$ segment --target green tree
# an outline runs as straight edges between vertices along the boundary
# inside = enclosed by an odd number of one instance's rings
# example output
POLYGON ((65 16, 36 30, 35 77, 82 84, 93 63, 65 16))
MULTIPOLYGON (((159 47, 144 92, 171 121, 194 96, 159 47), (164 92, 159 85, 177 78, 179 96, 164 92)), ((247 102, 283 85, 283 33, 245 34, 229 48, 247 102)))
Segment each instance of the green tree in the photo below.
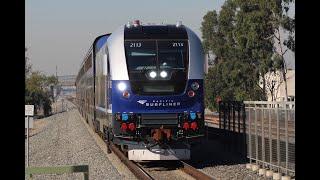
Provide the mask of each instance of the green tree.
POLYGON ((58 84, 58 80, 56 76, 52 75, 50 76, 48 76, 46 80, 46 84, 49 85, 57 85, 58 84))
POLYGON ((245 63, 249 65, 253 66, 256 76, 255 81, 258 86, 260 78, 262 78, 262 90, 265 95, 266 93, 266 82, 265 75, 269 70, 272 66, 272 58, 273 54, 274 42, 267 37, 274 35, 272 22, 273 18, 272 8, 271 10, 269 1, 265 0, 238 0, 237 3, 238 7, 237 16, 237 21, 235 33, 236 41, 237 42, 236 46, 241 53, 239 53, 239 58, 245 63))
POLYGON ((46 86, 49 87, 50 87, 50 91, 49 95, 50 93, 50 98, 51 98, 53 102, 54 100, 54 96, 53 91, 54 87, 57 87, 58 83, 58 78, 56 76, 52 75, 47 77, 46 78, 46 86))
MULTIPOLYGON (((25 104, 31 104, 35 106, 35 114, 37 114, 38 110, 43 107, 44 115, 45 116, 47 116, 51 114, 51 105, 52 101, 50 99, 51 95, 49 91, 47 90, 50 85, 56 85, 58 82, 56 77, 52 76, 46 76, 42 73, 38 71, 32 71, 31 66, 29 62, 28 63, 29 59, 26 55, 25 60, 25 104)), ((25 50, 27 51, 27 47, 25 50)))
POLYGON ((30 74, 30 76, 26 80, 25 99, 25 103, 28 104, 33 104, 35 107, 35 114, 42 106, 44 113, 44 115, 47 116, 51 113, 51 103, 52 103, 50 91, 49 93, 48 89, 48 85, 51 83, 52 79, 47 77, 39 71, 35 71, 30 74))
POLYGON ((291 18, 288 14, 289 8, 290 8, 290 4, 294 3, 294 0, 284 0, 280 1, 276 1, 272 5, 273 19, 272 23, 274 32, 273 39, 278 46, 278 48, 275 48, 275 52, 279 58, 281 63, 280 64, 280 70, 282 74, 282 78, 284 82, 285 88, 285 100, 286 102, 288 98, 287 81, 287 76, 286 78, 287 70, 287 65, 285 61, 284 56, 290 48, 294 53, 295 51, 295 17, 291 18), (290 34, 286 37, 282 35, 281 34, 281 30, 290 34))
MULTIPOLYGON (((201 29, 203 36, 203 45, 206 52, 212 51, 216 56, 214 67, 209 69, 206 79, 206 103, 209 107, 213 108, 214 99, 219 96, 224 100, 266 100, 266 96, 268 89, 268 85, 265 78, 265 74, 269 72, 274 72, 282 64, 279 58, 275 58, 275 49, 274 44, 275 28, 279 27, 280 23, 276 24, 275 14, 279 13, 280 9, 283 8, 281 1, 277 0, 270 1, 268 0, 226 0, 219 14, 215 11, 210 11, 204 16, 201 29), (260 86, 261 78, 262 80, 262 89, 260 86)), ((289 24, 292 26, 292 20, 289 24)))

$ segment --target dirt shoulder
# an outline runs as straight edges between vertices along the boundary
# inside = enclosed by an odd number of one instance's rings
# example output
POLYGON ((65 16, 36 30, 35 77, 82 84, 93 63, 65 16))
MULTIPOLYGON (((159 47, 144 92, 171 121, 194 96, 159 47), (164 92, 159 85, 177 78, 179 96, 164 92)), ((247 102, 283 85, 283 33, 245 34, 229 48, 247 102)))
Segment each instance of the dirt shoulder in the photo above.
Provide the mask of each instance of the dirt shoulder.
MULTIPOLYGON (((43 130, 46 126, 48 124, 48 120, 44 119, 36 119, 38 120, 34 120, 33 124, 33 128, 30 128, 29 131, 29 135, 30 137, 37 134, 43 130)), ((25 136, 27 136, 27 130, 25 127, 25 136)))

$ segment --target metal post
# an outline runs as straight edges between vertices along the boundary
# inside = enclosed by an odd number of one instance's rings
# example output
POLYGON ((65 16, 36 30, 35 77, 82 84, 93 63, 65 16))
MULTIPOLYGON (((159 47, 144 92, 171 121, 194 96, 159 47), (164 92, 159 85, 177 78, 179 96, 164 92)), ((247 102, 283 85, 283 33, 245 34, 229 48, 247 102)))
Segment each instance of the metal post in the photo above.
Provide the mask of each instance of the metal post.
MULTIPOLYGON (((293 121, 293 138, 295 139, 295 103, 294 105, 293 114, 292 113, 293 117, 292 115, 293 121)), ((295 150, 294 151, 293 157, 295 157, 295 150)), ((294 147, 295 149, 295 147, 296 146, 294 144, 294 147)), ((294 159, 294 163, 295 165, 295 161, 294 159)), ((295 141, 294 142, 294 143, 295 144, 295 141)), ((292 159, 292 156, 291 157, 292 159)))
POLYGON ((230 106, 231 103, 229 101, 228 106, 228 130, 231 131, 231 117, 230 119, 231 113, 230 111, 231 107, 230 109, 231 104, 230 106))
POLYGON ((286 168, 286 175, 288 175, 288 118, 287 107, 287 103, 285 106, 285 128, 286 144, 286 166, 285 164, 286 168))
POLYGON ((29 167, 29 116, 27 116, 27 167, 29 167))
POLYGON ((278 166, 278 170, 280 173, 280 130, 279 115, 279 108, 278 106, 276 110, 277 110, 276 118, 277 116, 277 156, 278 164, 277 162, 278 166))
POLYGON ((224 131, 226 128, 226 107, 224 102, 223 104, 223 117, 224 131))
MULTIPOLYGON (((262 161, 265 162, 265 146, 264 142, 265 144, 264 133, 264 109, 260 110, 262 111, 261 116, 261 129, 262 129, 261 134, 262 142, 261 140, 262 146, 262 161)), ((264 169, 265 165, 263 162, 263 167, 264 169)))
POLYGON ((227 105, 226 107, 226 102, 223 102, 223 146, 225 151, 226 149, 226 141, 227 137, 225 136, 227 136, 226 127, 226 109, 227 105))
POLYGON ((240 120, 241 116, 240 118, 240 111, 242 111, 240 102, 238 105, 238 132, 241 133, 240 120))
POLYGON ((232 144, 231 129, 231 102, 228 102, 228 125, 227 138, 227 142, 228 152, 230 152, 232 148, 232 146, 231 148, 232 144))
POLYGON ((219 128, 220 130, 222 126, 221 119, 221 112, 222 114, 221 108, 222 104, 220 100, 219 103, 219 110, 218 108, 219 112, 219 128))
MULTIPOLYGON (((240 106, 240 102, 237 102, 236 105, 236 109, 235 109, 238 113, 236 114, 238 114, 237 118, 238 126, 237 130, 238 128, 237 133, 238 131, 237 136, 237 143, 238 149, 241 155, 242 153, 242 149, 243 151, 242 144, 243 142, 241 140, 242 135, 240 129, 240 110, 241 110, 240 106)), ((234 115, 235 117, 235 113, 234 111, 234 115)))
POLYGON ((232 105, 232 111, 233 115, 232 113, 233 119, 233 131, 235 132, 236 131, 235 128, 235 101, 232 105))
POLYGON ((236 148, 235 137, 235 132, 234 134, 235 130, 235 116, 234 118, 235 114, 235 102, 233 101, 230 105, 231 110, 230 115, 232 112, 232 133, 230 128, 230 130, 231 138, 230 136, 231 140, 231 144, 232 146, 231 145, 232 151, 233 149, 235 153, 236 152, 236 148))
POLYGON ((256 164, 258 164, 258 160, 257 162, 258 158, 258 141, 257 126, 257 107, 255 103, 255 144, 256 148, 255 146, 256 154, 256 158, 255 156, 256 160, 256 164))
POLYGON ((271 118, 271 112, 270 114, 271 108, 270 106, 269 108, 269 112, 268 110, 269 114, 268 113, 269 117, 269 163, 272 163, 272 131, 271 133, 272 129, 271 118))
POLYGON ((244 103, 242 101, 241 108, 242 113, 241 117, 242 116, 243 129, 242 133, 243 131, 243 138, 244 136, 243 141, 243 145, 244 155, 248 154, 247 153, 247 148, 246 141, 247 143, 246 138, 247 138, 246 135, 246 110, 245 106, 246 107, 244 103))
POLYGON ((251 140, 252 142, 251 137, 251 107, 247 108, 249 109, 249 114, 248 112, 249 119, 249 123, 248 121, 249 125, 249 144, 248 142, 249 146, 249 160, 251 165, 252 161, 252 158, 251 160, 252 156, 252 144, 251 140))

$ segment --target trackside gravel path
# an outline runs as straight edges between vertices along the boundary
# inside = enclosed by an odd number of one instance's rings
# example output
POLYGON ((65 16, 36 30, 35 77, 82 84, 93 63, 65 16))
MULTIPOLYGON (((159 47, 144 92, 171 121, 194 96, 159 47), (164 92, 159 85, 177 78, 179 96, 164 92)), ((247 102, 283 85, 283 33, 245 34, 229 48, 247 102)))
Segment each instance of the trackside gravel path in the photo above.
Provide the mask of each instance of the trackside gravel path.
MULTIPOLYGON (((85 125, 78 112, 70 102, 69 104, 70 110, 67 112, 57 114, 44 119, 43 120, 47 121, 47 125, 37 134, 31 137, 29 141, 29 167, 38 166, 54 166, 77 165, 89 165, 89 179, 95 180, 116 179, 136 179, 131 175, 124 175, 123 171, 125 172, 129 170, 124 170, 118 167, 114 167, 114 162, 110 161, 118 161, 110 154, 111 160, 100 147, 86 125, 85 125)), ((32 179, 83 179, 83 173, 72 173, 74 174, 52 175, 34 175, 32 179)))

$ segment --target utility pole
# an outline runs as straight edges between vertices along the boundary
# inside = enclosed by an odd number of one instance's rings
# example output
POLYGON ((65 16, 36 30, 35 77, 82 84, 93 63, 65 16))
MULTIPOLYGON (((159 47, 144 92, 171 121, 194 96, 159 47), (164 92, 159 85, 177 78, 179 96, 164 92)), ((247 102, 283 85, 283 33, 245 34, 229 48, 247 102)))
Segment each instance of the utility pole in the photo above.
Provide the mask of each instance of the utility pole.
MULTIPOLYGON (((58 86, 57 83, 54 88, 56 91, 57 92, 53 95, 55 95, 54 98, 55 101, 54 102, 58 99, 56 99, 57 95, 58 89, 57 90, 58 86)), ((57 64, 56 67, 56 79, 58 79, 57 74, 57 64)))

